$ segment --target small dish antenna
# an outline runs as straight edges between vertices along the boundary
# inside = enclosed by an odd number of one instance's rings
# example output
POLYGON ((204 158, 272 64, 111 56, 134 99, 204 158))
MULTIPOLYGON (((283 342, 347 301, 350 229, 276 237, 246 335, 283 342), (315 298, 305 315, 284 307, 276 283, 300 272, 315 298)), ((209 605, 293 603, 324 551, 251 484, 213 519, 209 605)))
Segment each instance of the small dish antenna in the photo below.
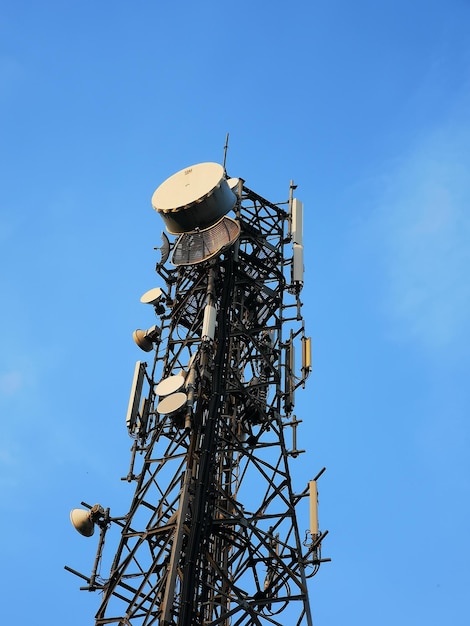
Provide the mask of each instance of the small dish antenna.
POLYGON ((155 390, 156 395, 161 396, 167 396, 170 394, 180 391, 183 387, 185 383, 186 378, 184 374, 180 372, 180 374, 167 377, 161 381, 156 385, 155 390))
POLYGON ((105 511, 101 505, 95 504, 90 510, 86 510, 77 508, 73 509, 70 513, 70 520, 75 529, 82 535, 88 537, 93 536, 95 524, 105 523, 102 519, 105 515, 105 511))
POLYGON ((91 519, 90 511, 87 511, 83 509, 75 508, 70 513, 70 519, 72 524, 77 531, 82 535, 88 537, 92 536, 94 533, 94 523, 91 519))
POLYGON ((163 398, 158 404, 156 409, 159 414, 170 415, 174 414, 180 410, 186 405, 187 399, 187 395, 183 392, 176 392, 178 393, 173 393, 163 398))
POLYGON ((155 306, 162 296, 163 292, 161 288, 157 287, 158 288, 153 288, 144 293, 140 298, 140 302, 146 304, 150 304, 155 306))
POLYGON ((169 256, 170 250, 170 244, 169 240, 167 236, 164 232, 161 232, 162 245, 153 249, 160 251, 160 260, 156 264, 157 269, 165 264, 169 256))
POLYGON ((133 333, 133 338, 137 346, 146 352, 150 352, 153 348, 153 344, 159 340, 161 335, 161 330, 155 325, 147 330, 136 329, 133 333))

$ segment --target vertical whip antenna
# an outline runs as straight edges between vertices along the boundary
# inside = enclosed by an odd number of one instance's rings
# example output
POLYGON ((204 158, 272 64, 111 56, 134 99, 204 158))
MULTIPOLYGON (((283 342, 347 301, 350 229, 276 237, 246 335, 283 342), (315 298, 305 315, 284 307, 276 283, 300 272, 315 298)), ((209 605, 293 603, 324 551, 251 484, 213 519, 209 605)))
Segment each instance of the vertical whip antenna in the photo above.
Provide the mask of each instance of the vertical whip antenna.
POLYGON ((229 133, 227 133, 226 136, 224 148, 224 152, 223 165, 224 171, 226 171, 226 163, 227 155, 229 144, 229 133))

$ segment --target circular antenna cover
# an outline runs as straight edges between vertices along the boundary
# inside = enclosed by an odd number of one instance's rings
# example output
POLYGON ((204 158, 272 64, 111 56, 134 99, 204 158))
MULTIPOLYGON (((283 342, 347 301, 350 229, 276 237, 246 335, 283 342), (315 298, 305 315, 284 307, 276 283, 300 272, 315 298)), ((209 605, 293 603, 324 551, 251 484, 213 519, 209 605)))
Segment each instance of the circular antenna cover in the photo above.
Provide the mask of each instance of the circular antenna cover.
POLYGON ((140 299, 141 303, 145 303, 154 305, 161 297, 163 293, 161 288, 157 287, 149 290, 142 295, 140 299))
POLYGON ((181 374, 177 374, 166 378, 161 381, 156 385, 155 389, 155 393, 159 396, 166 396, 170 394, 174 393, 180 390, 183 386, 185 382, 185 376, 181 374))
POLYGON ((90 511, 85 510, 76 508, 70 512, 70 519, 74 527, 78 532, 84 536, 89 537, 94 534, 94 524, 91 518, 90 511))
POLYGON ((187 401, 187 395, 183 392, 178 392, 167 396, 160 401, 157 406, 157 412, 161 414, 172 414, 184 407, 187 401))
POLYGON ((142 349, 143 351, 148 352, 152 351, 153 347, 153 342, 148 338, 147 333, 148 332, 140 329, 136 329, 133 333, 133 338, 138 347, 142 349))
POLYGON ((235 194, 227 183, 223 166, 212 162, 205 162, 188 167, 176 173, 166 180, 157 188, 152 197, 152 206, 162 217, 169 232, 173 234, 178 234, 195 230, 199 228, 206 228, 217 221, 234 207, 237 199, 235 194))

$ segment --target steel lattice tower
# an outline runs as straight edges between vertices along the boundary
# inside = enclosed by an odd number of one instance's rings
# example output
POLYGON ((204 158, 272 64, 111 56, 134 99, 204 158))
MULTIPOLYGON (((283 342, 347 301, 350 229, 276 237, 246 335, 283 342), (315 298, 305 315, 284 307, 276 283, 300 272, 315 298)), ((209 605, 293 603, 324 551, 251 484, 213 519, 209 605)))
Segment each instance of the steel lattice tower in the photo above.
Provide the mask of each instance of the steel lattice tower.
POLYGON ((83 589, 101 591, 101 601, 94 623, 139 626, 265 625, 312 624, 306 580, 317 572, 321 560, 320 548, 323 537, 316 522, 316 478, 300 494, 293 491, 289 466, 290 457, 297 457, 297 417, 293 414, 295 389, 303 386, 310 369, 310 340, 305 336, 300 295, 303 283, 302 206, 293 196, 292 182, 287 202, 274 204, 249 189, 242 179, 227 179, 223 166, 200 164, 177 173, 173 188, 184 180, 208 187, 203 198, 171 210, 157 207, 170 232, 180 235, 172 244, 164 233, 156 270, 163 287, 150 290, 141 300, 153 306, 158 322, 147 331, 135 331, 134 338, 139 347, 154 354, 152 362, 136 364, 126 425, 133 440, 128 481, 136 484, 128 515, 114 518, 100 505, 72 511, 72 521, 81 534, 92 535, 95 523, 101 530, 95 562, 90 577, 67 568, 87 582, 83 589), (112 524, 120 528, 120 539, 107 579, 98 575, 106 532, 112 524), (310 498, 310 530, 302 537, 295 506, 304 498, 310 498), (224 173, 215 188, 203 179, 218 168, 224 173))

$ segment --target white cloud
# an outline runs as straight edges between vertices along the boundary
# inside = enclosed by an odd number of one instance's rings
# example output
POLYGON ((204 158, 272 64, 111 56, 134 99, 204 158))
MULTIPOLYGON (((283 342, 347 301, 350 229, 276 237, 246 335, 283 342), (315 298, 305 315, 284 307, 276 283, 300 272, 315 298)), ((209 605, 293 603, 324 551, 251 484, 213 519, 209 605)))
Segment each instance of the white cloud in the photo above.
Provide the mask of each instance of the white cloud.
POLYGON ((398 333, 414 339, 430 349, 452 345, 464 339, 470 319, 470 130, 449 128, 444 132, 436 132, 399 163, 387 177, 379 211, 374 220, 372 231, 380 245, 379 255, 383 259, 385 275, 385 307, 398 333))
POLYGON ((23 388, 24 380, 23 373, 18 370, 12 370, 7 372, 0 375, 0 393, 7 395, 11 395, 15 394, 23 388))

